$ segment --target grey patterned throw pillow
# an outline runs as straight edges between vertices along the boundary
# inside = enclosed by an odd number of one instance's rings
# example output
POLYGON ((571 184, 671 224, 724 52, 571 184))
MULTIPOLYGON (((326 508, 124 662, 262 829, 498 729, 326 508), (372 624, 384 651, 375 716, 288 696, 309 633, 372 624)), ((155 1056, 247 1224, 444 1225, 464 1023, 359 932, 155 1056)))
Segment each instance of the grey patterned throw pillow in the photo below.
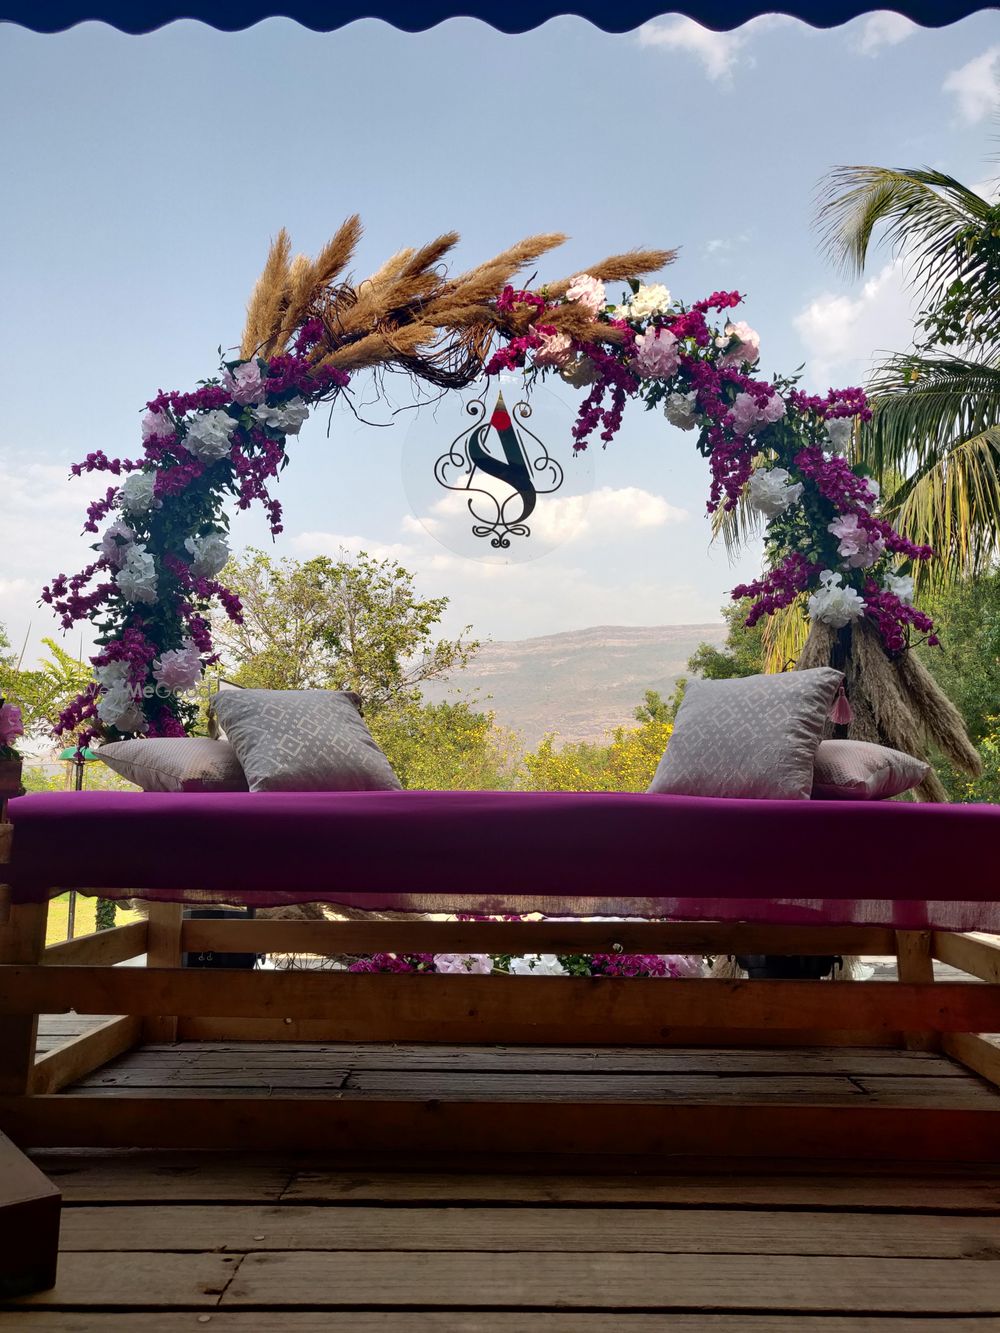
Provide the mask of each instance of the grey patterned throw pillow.
POLYGON ((348 693, 328 690, 278 691, 234 688, 217 694, 214 705, 218 719, 242 766, 251 791, 387 790, 400 788, 400 784, 348 693))
POLYGON ((814 761, 828 714, 844 676, 839 671, 825 668, 725 680, 693 680, 688 683, 667 748, 648 790, 652 792, 701 796, 770 799, 810 799, 814 761))

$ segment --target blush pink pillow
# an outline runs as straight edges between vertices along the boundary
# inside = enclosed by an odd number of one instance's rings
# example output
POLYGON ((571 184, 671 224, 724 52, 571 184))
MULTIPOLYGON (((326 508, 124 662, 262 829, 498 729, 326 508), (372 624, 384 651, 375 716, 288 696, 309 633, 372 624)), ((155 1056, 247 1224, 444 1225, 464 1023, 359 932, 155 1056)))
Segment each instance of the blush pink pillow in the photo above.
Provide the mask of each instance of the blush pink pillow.
POLYGON ((820 799, 882 800, 898 795, 919 785, 929 771, 929 764, 902 752, 876 744, 853 740, 825 740, 819 745, 814 761, 812 798, 820 799))

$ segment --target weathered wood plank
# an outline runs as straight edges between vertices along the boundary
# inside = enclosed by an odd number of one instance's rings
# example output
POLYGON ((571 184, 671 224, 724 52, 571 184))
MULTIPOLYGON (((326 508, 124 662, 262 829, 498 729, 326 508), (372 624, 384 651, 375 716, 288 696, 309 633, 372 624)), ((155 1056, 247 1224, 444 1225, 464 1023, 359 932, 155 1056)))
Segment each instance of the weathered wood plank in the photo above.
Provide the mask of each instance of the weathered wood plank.
MULTIPOLYGON (((65 1204, 207 1202, 242 1204, 277 1201, 291 1180, 302 1159, 286 1155, 279 1157, 263 1157, 231 1151, 227 1153, 206 1152, 189 1154, 177 1153, 39 1153, 31 1155, 45 1175, 60 1186, 65 1204)), ((1000 1181, 997 1182, 997 1197, 1000 1202, 1000 1181)))
POLYGON ((198 1309, 214 1309, 239 1265, 241 1256, 209 1253, 184 1254, 170 1253, 150 1253, 134 1256, 126 1264, 114 1253, 61 1253, 56 1284, 52 1289, 21 1299, 20 1308, 95 1306, 105 1308, 138 1306, 191 1307, 198 1309))
POLYGON ((152 1207, 142 1206, 68 1207, 63 1220, 62 1251, 333 1251, 606 1252, 612 1240, 616 1253, 739 1253, 765 1255, 853 1255, 873 1257, 1000 1258, 1000 1217, 980 1218, 823 1213, 616 1208, 613 1214, 598 1208, 427 1208, 185 1205, 152 1207))
POLYGON ((58 968, 0 965, 0 1012, 16 1015, 64 1011, 196 1016, 326 1018, 340 1023, 344 1040, 459 1040, 465 1031, 481 1043, 496 1040, 590 1045, 611 1039, 616 1045, 653 1044, 672 1027, 787 1030, 821 1029, 834 1012, 838 1026, 857 1030, 974 1032, 1000 1030, 1000 986, 962 984, 838 983, 835 1005, 825 984, 791 981, 689 980, 647 981, 607 978, 355 975, 333 973, 227 972, 165 968, 58 968))
POLYGON ((297 1252, 247 1255, 219 1303, 224 1307, 247 1305, 476 1306, 629 1309, 764 1309, 889 1313, 996 1313, 998 1282, 997 1265, 979 1261, 773 1256, 763 1265, 757 1256, 717 1255, 669 1255, 652 1265, 644 1254, 364 1254, 297 1252))
POLYGON ((761 926, 741 923, 595 922, 524 921, 513 922, 369 921, 187 920, 182 931, 183 948, 190 951, 355 954, 386 952, 584 953, 609 951, 617 943, 626 951, 713 955, 738 951, 742 953, 843 954, 878 956, 895 953, 894 933, 887 928, 860 926, 761 926))
MULTIPOLYGON (((931 950, 932 934, 928 931, 900 931, 896 934, 897 975, 900 982, 907 983, 929 984, 935 981, 934 964, 931 950)), ((919 1051, 934 1051, 940 1049, 940 1039, 934 1033, 906 1031, 903 1035, 903 1043, 907 1049, 919 1051)))
POLYGON ((949 1034, 944 1043, 946 1053, 996 1086, 1000 1086, 1000 1044, 995 1036, 963 1034, 949 1034))
POLYGON ((273 1151, 293 1142, 303 1151, 328 1149, 333 1142, 344 1150, 479 1153, 618 1153, 624 1145, 635 1155, 762 1157, 990 1162, 1000 1158, 1000 1114, 993 1110, 905 1108, 878 1106, 751 1106, 739 1103, 662 1105, 637 1103, 382 1101, 302 1094, 295 1097, 77 1095, 66 1092, 50 1096, 0 1099, 0 1127, 24 1147, 121 1147, 231 1149, 235 1134, 245 1151, 273 1151))
MULTIPOLYGON (((37 1011, 20 1011, 20 1016, 6 1016, 0 1024, 0 1094, 17 1096, 28 1092, 35 1058, 35 1044, 37 1032, 37 1011)), ((0 965, 37 964, 44 948, 48 903, 32 903, 11 907, 6 924, 0 927, 0 965)))
POLYGON ((853 1076, 967 1078, 967 1074, 949 1059, 926 1052, 798 1048, 753 1050, 680 1048, 546 1047, 356 1044, 186 1042, 179 1045, 145 1045, 130 1057, 129 1067, 196 1070, 268 1069, 453 1070, 488 1072, 563 1072, 604 1074, 641 1073, 830 1075, 847 1073, 853 1076))
MULTIPOLYGON (((152 968, 170 970, 179 968, 182 961, 182 947, 183 907, 181 903, 149 902, 146 925, 147 968, 135 970, 143 973, 152 968)), ((121 1005, 113 1004, 106 1007, 120 1013, 139 1014, 146 1018, 142 1028, 147 1041, 174 1041, 177 1037, 177 1012, 169 1002, 170 989, 161 990, 161 1002, 154 1009, 138 1008, 128 1003, 121 1005)), ((72 1007, 79 1011, 83 1010, 81 1004, 74 1002, 72 1007)))
MULTIPOLYGON (((212 1333, 262 1333, 262 1322, 285 1333, 511 1333, 511 1314, 506 1311, 381 1311, 319 1312, 283 1309, 263 1316, 259 1312, 213 1310, 208 1328, 212 1333)), ((736 1333, 903 1333, 899 1319, 874 1316, 820 1316, 753 1314, 650 1314, 616 1311, 613 1326, 624 1333, 736 1333)), ((35 1308, 0 1315, 0 1329, 21 1333, 188 1333, 199 1324, 192 1314, 166 1311, 115 1313, 99 1311, 51 1313, 35 1308)), ((543 1312, 546 1333, 608 1333, 608 1314, 543 1312)), ((999 1333, 1000 1318, 953 1316, 947 1320, 947 1333, 999 1333)), ((908 1317, 904 1333, 942 1333, 942 1320, 908 1317)))
MULTIPOLYGON (((339 1043, 347 1039, 392 1042, 422 1041, 435 1044, 441 1039, 436 1031, 381 1036, 380 1032, 368 1031, 345 1033, 343 1021, 282 1018, 205 1018, 191 1017, 178 1019, 178 1039, 182 1042, 246 1041, 276 1043, 339 1043)), ((703 1046, 712 1049, 738 1044, 740 1049, 815 1046, 850 1049, 865 1048, 898 1049, 898 1033, 891 1031, 844 1031, 837 1029, 783 1031, 774 1028, 760 1029, 740 1028, 738 1035, 728 1028, 689 1028, 679 1026, 661 1029, 654 1035, 636 1036, 635 1045, 648 1045, 655 1040, 662 1048, 703 1046)), ((467 1029, 469 1041, 499 1044, 532 1042, 536 1037, 522 1027, 517 1032, 494 1025, 491 1031, 470 1025, 467 1029)), ((557 1030, 537 1038, 541 1045, 574 1041, 573 1031, 557 1030)), ((596 1038, 607 1045, 619 1041, 616 1032, 606 1032, 596 1038)), ((451 1043, 463 1034, 449 1031, 444 1040, 451 1043)), ((581 1039, 580 1046, 587 1047, 594 1043, 581 1039)))
POLYGON ((108 930, 96 931, 48 946, 40 959, 45 965, 112 965, 146 953, 147 931, 147 921, 141 920, 114 927, 108 930))
POLYGON ((933 932, 932 943, 933 956, 953 967, 992 984, 1000 983, 1000 945, 971 934, 939 932, 933 932))
POLYGON ((680 1207, 859 1210, 911 1210, 991 1215, 1000 1213, 1000 1179, 975 1177, 887 1176, 872 1174, 788 1175, 788 1163, 766 1174, 722 1173, 662 1175, 562 1174, 461 1174, 310 1168, 296 1169, 282 1197, 282 1203, 458 1203, 474 1206, 491 1203, 560 1205, 570 1207, 593 1205, 680 1207))
POLYGON ((141 1036, 141 1019, 127 1016, 109 1019, 79 1036, 48 1051, 36 1060, 31 1081, 31 1093, 53 1093, 97 1069, 136 1044, 141 1036))

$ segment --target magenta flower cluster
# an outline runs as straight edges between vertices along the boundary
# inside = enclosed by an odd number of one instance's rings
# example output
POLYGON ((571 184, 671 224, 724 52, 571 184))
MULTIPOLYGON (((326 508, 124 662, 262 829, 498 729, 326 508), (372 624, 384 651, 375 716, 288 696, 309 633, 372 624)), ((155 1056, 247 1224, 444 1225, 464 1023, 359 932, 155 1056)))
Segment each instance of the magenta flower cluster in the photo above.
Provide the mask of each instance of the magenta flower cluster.
MULTIPOLYGON (((765 482, 756 499, 767 519, 770 568, 761 578, 733 589, 732 598, 752 600, 746 623, 751 626, 810 592, 829 597, 828 573, 855 590, 855 605, 875 623, 890 655, 905 651, 911 628, 937 643, 929 617, 875 580, 875 567, 887 575, 896 574, 896 561, 927 561, 933 551, 911 541, 874 513, 879 497, 877 486, 854 469, 843 453, 855 420, 868 421, 873 413, 862 388, 831 389, 826 395, 806 395, 791 381, 769 382, 755 375, 759 337, 742 322, 715 328, 708 316, 734 310, 744 299, 738 291, 718 291, 688 307, 643 304, 639 288, 635 310, 645 312, 629 318, 630 305, 607 307, 595 317, 620 331, 613 342, 572 344, 574 363, 559 370, 571 382, 591 384, 573 426, 574 449, 583 449, 597 431, 606 445, 620 429, 625 401, 637 397, 649 407, 664 405, 668 419, 686 429, 697 425, 699 450, 708 458, 711 478, 707 511, 732 511, 744 498, 756 468, 782 467, 788 503, 782 508, 780 494, 765 482), (677 366, 642 356, 650 332, 671 334, 677 366)), ((555 305, 534 294, 507 289, 497 304, 502 311, 527 303, 537 310, 535 325, 494 354, 487 373, 523 365, 538 345, 539 320, 555 305)), ((551 368, 539 357, 533 368, 545 374, 551 368)), ((823 596, 816 597, 817 615, 824 613, 823 596)))
MULTIPOLYGON (((346 371, 310 360, 310 350, 325 333, 321 321, 309 320, 299 329, 290 352, 264 360, 226 365, 225 383, 206 383, 189 393, 159 391, 147 404, 141 458, 118 460, 97 449, 71 469, 74 476, 102 472, 116 478, 130 476, 123 490, 114 485, 89 505, 83 531, 97 534, 108 517, 124 509, 114 537, 87 567, 71 578, 61 573, 42 591, 41 600, 52 607, 65 630, 86 619, 97 624, 103 648, 90 660, 97 673, 115 663, 127 664, 125 681, 137 703, 147 735, 183 735, 193 715, 165 690, 155 690, 155 660, 190 640, 205 667, 215 661, 208 611, 215 602, 237 623, 243 617, 239 598, 211 575, 224 560, 198 567, 198 542, 220 541, 219 512, 227 494, 235 492, 238 509, 261 503, 275 535, 282 530, 281 505, 268 493, 285 460, 286 433, 270 421, 282 422, 285 405, 293 400, 290 430, 303 418, 302 406, 332 397, 350 382, 346 371), (241 365, 258 396, 245 395, 231 373, 241 365), (135 504, 129 500, 130 488, 138 483, 135 504), (232 424, 220 436, 227 417, 232 424), (127 567, 131 551, 135 567, 127 567), (141 471, 150 481, 132 475, 141 471)), ((104 686, 94 683, 60 714, 56 734, 74 733, 81 745, 98 733, 116 735, 115 727, 100 715, 104 686)))

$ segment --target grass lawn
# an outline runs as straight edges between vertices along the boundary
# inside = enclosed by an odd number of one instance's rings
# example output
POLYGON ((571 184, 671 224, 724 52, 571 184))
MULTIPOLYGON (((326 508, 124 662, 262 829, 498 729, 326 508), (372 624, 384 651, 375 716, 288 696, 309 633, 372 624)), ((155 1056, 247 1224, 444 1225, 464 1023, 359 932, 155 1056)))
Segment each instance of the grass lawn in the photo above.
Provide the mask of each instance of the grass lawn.
MULTIPOLYGON (((68 892, 50 900, 49 907, 46 940, 47 945, 58 943, 67 938, 68 913, 70 896, 68 892)), ((95 928, 96 897, 78 894, 76 898, 76 908, 74 930, 74 937, 93 932, 95 928)), ((139 913, 119 906, 116 912, 115 923, 121 925, 139 919, 139 913)))

